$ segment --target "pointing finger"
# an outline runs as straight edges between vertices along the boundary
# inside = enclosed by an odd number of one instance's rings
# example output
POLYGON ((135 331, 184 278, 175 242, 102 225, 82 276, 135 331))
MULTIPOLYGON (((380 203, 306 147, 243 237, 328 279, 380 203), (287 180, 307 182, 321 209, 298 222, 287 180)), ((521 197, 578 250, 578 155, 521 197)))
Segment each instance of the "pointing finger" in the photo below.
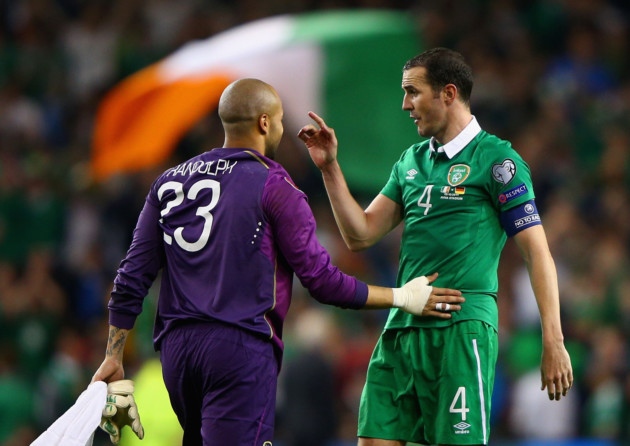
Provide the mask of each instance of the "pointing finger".
POLYGON ((311 118, 318 124, 321 129, 328 129, 328 127, 323 119, 324 118, 322 118, 314 112, 311 111, 308 113, 311 118))

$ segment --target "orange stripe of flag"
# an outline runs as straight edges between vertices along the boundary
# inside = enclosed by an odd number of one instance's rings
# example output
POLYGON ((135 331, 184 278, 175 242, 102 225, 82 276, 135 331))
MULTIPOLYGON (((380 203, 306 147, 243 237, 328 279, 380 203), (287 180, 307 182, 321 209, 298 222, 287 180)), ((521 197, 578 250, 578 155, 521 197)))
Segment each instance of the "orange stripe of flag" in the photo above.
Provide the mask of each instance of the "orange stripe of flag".
POLYGON ((182 79, 174 82, 164 83, 159 74, 159 64, 144 69, 127 79, 110 91, 101 104, 96 117, 92 162, 92 174, 97 181, 101 181, 116 173, 137 171, 158 165, 168 158, 178 141, 189 128, 217 106, 221 93, 235 78, 224 73, 212 73, 203 77, 182 79))

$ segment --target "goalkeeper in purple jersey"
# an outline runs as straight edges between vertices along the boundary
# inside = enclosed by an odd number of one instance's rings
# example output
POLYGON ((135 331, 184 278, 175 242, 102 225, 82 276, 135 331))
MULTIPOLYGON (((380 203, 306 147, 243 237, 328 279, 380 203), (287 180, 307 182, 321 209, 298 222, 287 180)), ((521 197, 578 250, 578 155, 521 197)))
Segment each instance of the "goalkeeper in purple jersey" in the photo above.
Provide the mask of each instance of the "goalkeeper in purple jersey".
POLYGON ((330 256, 317 240, 315 220, 304 193, 297 188, 283 167, 273 160, 283 133, 281 100, 272 86, 255 79, 241 79, 228 86, 221 97, 218 110, 225 132, 224 146, 204 153, 166 171, 153 183, 139 217, 130 248, 118 271, 109 303, 109 336, 105 359, 92 379, 109 382, 123 378, 123 349, 128 333, 142 309, 143 300, 160 270, 162 275, 154 333, 154 346, 160 353, 164 378, 173 408, 184 430, 184 445, 268 446, 272 445, 277 377, 282 358, 282 326, 289 307, 294 273, 318 302, 351 309, 396 307, 414 314, 450 318, 452 314, 434 310, 437 302, 448 302, 452 311, 459 311, 464 300, 459 291, 429 286, 438 274, 415 278, 399 288, 387 288, 368 285, 342 272, 331 263, 330 256))

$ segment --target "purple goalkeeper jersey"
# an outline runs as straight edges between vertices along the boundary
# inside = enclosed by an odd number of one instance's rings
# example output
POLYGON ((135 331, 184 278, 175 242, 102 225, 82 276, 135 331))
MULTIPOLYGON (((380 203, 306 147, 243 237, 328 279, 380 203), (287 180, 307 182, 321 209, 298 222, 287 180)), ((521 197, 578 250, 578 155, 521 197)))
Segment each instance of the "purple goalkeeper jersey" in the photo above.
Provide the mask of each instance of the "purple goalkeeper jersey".
POLYGON ((158 273, 162 271, 159 301, 154 330, 154 346, 159 350, 161 337, 175 324, 188 321, 218 321, 235 325, 272 340, 281 355, 282 347, 282 326, 290 304, 294 273, 314 298, 320 302, 347 308, 360 308, 366 303, 368 290, 366 284, 342 272, 332 264, 330 256, 315 237, 316 223, 305 194, 296 187, 286 171, 280 164, 252 150, 218 148, 202 154, 164 172, 152 185, 134 231, 132 243, 118 270, 108 307, 110 325, 130 330, 142 309, 142 302, 158 273))

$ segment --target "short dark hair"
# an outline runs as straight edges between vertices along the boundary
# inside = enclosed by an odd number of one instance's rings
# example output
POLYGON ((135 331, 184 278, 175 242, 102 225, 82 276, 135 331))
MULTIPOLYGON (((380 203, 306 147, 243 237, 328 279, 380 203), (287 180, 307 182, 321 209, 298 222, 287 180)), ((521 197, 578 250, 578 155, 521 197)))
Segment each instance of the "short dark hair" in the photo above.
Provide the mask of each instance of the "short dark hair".
POLYGON ((457 87, 461 100, 469 106, 473 83, 473 79, 472 70, 461 54, 453 50, 447 48, 437 47, 426 51, 418 55, 407 61, 403 67, 403 72, 416 67, 422 67, 426 69, 427 80, 433 91, 438 92, 448 84, 453 84, 457 87))

